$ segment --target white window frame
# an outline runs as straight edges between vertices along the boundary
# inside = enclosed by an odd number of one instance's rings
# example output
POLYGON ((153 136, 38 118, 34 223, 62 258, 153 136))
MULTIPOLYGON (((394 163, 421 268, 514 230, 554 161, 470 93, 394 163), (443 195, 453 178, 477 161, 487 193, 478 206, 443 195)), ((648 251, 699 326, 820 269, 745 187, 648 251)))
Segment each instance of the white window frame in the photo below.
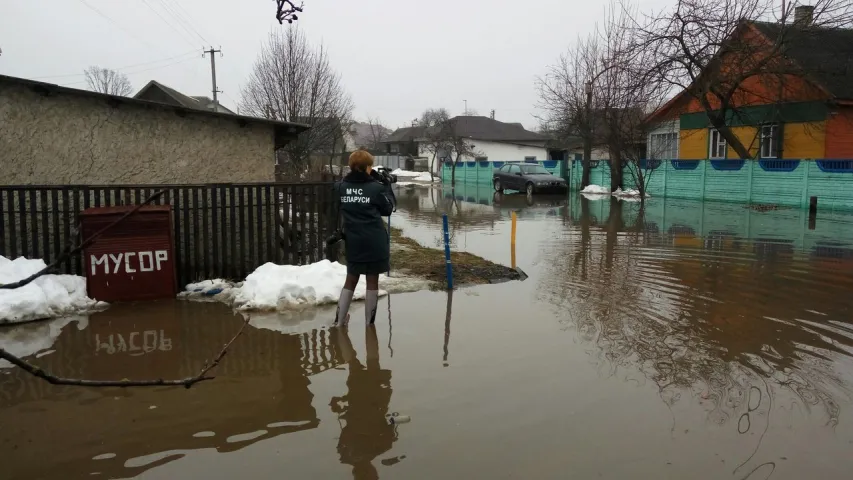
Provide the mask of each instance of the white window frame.
POLYGON ((709 129, 709 159, 726 159, 728 147, 727 142, 720 132, 716 129, 709 129), (720 153, 715 151, 715 145, 718 149, 722 147, 722 156, 718 155, 720 153), (716 142, 714 141, 716 136, 716 142))
POLYGON ((650 134, 649 143, 650 149, 648 157, 655 160, 671 160, 678 159, 679 145, 679 132, 660 132, 650 134), (666 145, 666 148, 661 148, 662 145, 666 145))
POLYGON ((400 149, 399 146, 400 148, 399 144, 393 143, 391 144, 390 145, 390 149, 389 153, 396 154, 398 154, 400 149))
POLYGON ((780 130, 778 124, 766 124, 760 126, 760 143, 759 141, 760 149, 760 158, 765 159, 779 159, 778 137, 780 130), (769 142, 765 145, 766 132, 765 128, 770 130, 769 142), (769 148, 765 151, 765 146, 769 148))

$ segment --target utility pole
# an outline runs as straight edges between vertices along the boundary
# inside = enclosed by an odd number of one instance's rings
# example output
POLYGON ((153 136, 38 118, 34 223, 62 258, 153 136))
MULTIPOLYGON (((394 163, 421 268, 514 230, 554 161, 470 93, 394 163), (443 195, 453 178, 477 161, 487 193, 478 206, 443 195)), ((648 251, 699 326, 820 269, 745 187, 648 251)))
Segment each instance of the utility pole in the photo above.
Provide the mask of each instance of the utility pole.
POLYGON ((215 112, 219 104, 218 101, 218 93, 222 92, 217 89, 216 77, 215 62, 215 54, 218 53, 222 56, 221 49, 215 49, 211 46, 209 50, 203 50, 203 59, 206 54, 210 54, 211 67, 212 89, 214 107, 215 112))
POLYGON ((463 100, 465 105, 464 111, 464 115, 467 116, 468 114, 468 104, 467 100, 463 100))

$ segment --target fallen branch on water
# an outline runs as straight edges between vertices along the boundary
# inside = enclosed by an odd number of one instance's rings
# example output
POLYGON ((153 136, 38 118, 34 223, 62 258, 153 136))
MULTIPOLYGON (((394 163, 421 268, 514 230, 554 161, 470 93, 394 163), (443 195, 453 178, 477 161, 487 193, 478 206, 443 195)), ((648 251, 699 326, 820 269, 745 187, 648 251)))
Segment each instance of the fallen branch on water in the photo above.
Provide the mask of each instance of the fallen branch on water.
POLYGON ((249 322, 248 316, 238 331, 224 346, 212 362, 205 362, 201 371, 196 376, 183 379, 171 380, 158 379, 148 380, 98 380, 76 379, 58 377, 0 348, 0 359, 6 360, 34 376, 41 378, 54 385, 66 385, 92 387, 139 387, 162 386, 183 386, 188 389, 197 383, 208 380, 212 380, 216 377, 206 375, 210 370, 217 366, 227 353, 229 348, 237 338, 241 336, 246 326, 249 322))
POLYGON ((160 190, 147 198, 140 204, 97 232, 93 234, 81 244, 74 246, 71 240, 66 248, 58 257, 43 269, 26 278, 19 281, 7 284, 0 284, 0 289, 14 289, 22 287, 32 282, 38 278, 53 271, 60 264, 90 245, 105 232, 119 224, 132 215, 136 213, 144 206, 149 204, 164 194, 166 190, 160 190))

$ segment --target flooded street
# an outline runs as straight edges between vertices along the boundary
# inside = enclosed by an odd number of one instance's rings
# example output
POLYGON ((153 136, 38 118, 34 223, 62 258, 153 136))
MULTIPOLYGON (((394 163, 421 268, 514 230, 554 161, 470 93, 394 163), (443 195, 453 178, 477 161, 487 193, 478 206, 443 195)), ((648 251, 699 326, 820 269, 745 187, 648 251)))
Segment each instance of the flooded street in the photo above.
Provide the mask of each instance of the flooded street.
MULTIPOLYGON (((354 304, 350 331, 330 329, 335 307, 254 317, 209 381, 185 388, 92 389, 54 386, 0 362, 0 479, 143 478, 147 479, 316 478, 539 478, 850 479, 853 443, 853 215, 821 211, 812 230, 805 212, 798 210, 753 211, 740 205, 651 199, 641 215, 638 204, 557 196, 494 195, 489 186, 461 186, 454 192, 409 187, 398 192, 399 208, 391 223, 427 247, 441 245, 441 211, 449 212, 453 247, 509 266, 512 210, 518 215, 515 263, 529 275, 528 280, 439 292, 397 294, 380 300, 375 329, 364 329, 361 303, 354 304), (411 417, 411 423, 389 425, 385 416, 394 413, 411 417)), ((167 301, 116 305, 100 314, 0 329, 0 344, 56 375, 99 379, 180 378, 196 375, 241 326, 242 318, 220 304, 167 301)))

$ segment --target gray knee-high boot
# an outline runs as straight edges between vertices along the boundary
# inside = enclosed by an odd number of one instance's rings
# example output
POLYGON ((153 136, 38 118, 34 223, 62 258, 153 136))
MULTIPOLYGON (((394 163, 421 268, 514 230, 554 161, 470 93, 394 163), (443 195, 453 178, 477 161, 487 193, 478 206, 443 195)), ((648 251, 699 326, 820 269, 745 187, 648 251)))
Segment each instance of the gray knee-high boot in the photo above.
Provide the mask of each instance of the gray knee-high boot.
POLYGON ((355 291, 344 288, 341 291, 337 309, 335 325, 346 326, 348 322, 348 311, 355 291))
POLYGON ((378 290, 367 290, 365 300, 365 320, 366 325, 371 325, 374 323, 377 309, 378 299, 378 290))

